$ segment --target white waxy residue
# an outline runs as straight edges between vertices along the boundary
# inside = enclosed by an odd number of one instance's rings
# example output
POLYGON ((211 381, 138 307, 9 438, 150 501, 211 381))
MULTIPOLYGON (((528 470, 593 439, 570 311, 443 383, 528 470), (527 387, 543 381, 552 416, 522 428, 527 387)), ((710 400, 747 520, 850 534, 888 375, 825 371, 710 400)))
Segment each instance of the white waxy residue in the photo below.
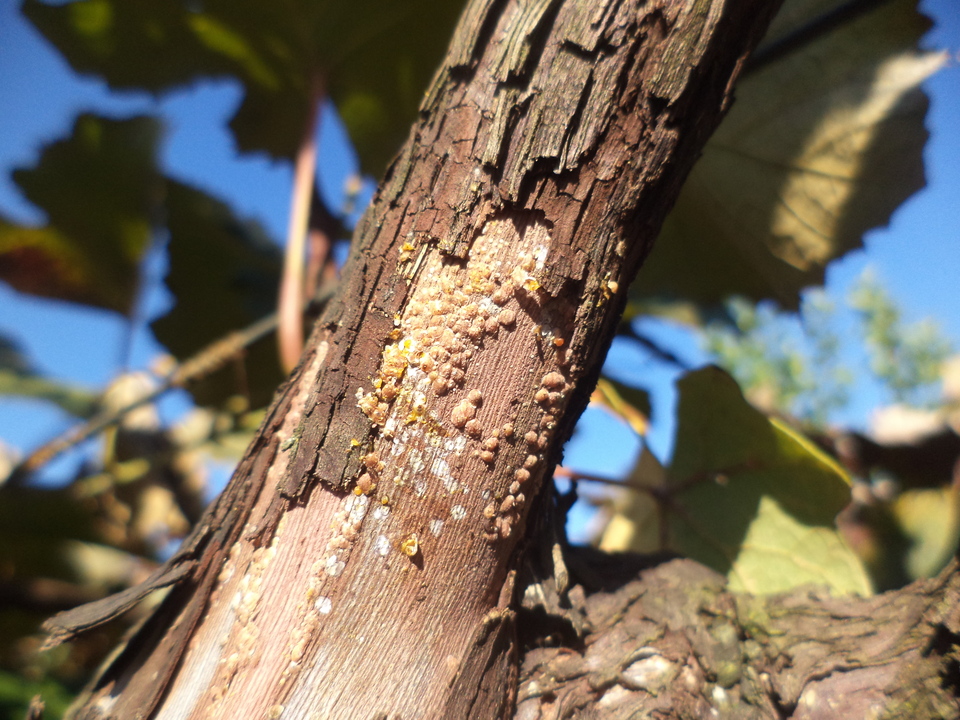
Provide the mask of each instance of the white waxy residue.
POLYGON ((325 565, 325 570, 328 575, 332 577, 338 577, 343 571, 345 567, 345 563, 339 559, 337 555, 332 555, 327 558, 325 565))
POLYGON ((449 465, 443 457, 435 457, 431 466, 431 472, 440 479, 448 493, 453 493, 460 489, 460 485, 452 475, 449 465))

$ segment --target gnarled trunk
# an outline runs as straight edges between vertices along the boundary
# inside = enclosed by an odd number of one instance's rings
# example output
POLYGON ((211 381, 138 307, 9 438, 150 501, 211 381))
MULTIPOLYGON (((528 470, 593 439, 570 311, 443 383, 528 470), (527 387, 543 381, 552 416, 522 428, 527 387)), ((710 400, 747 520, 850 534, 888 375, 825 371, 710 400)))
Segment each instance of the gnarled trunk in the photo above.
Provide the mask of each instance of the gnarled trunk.
POLYGON ((688 559, 658 563, 636 556, 606 556, 594 550, 579 549, 568 556, 572 574, 582 584, 571 591, 584 632, 582 641, 532 649, 524 654, 516 718, 543 720, 624 720, 641 717, 690 718, 730 718, 738 720, 848 720, 866 718, 941 720, 960 718, 958 660, 960 629, 960 578, 955 561, 937 578, 918 581, 903 589, 868 598, 837 598, 810 586, 767 598, 727 592, 724 577, 688 559))

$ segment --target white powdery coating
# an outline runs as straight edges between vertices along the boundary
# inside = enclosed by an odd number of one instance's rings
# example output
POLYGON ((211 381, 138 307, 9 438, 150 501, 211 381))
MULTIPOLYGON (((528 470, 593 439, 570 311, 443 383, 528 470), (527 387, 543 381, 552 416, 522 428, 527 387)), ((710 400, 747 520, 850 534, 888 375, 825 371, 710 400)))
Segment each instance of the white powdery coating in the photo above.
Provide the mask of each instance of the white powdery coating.
MULTIPOLYGON (((429 387, 429 377, 425 372, 415 365, 409 364, 405 372, 405 380, 410 381, 406 384, 411 384, 416 387, 420 387, 424 386, 429 387)), ((419 398, 420 402, 425 402, 425 396, 423 392, 415 390, 413 396, 415 404, 419 398)))
POLYGON ((460 485, 452 475, 449 465, 443 457, 435 457, 431 466, 431 472, 440 479, 444 487, 449 493, 453 493, 460 489, 460 485))
POLYGON ((387 419, 383 426, 383 430, 385 434, 390 435, 394 435, 396 432, 399 425, 399 422, 396 416, 391 414, 387 419))
POLYGON ((441 519, 432 519, 430 522, 430 531, 435 537, 439 537, 441 534, 443 529, 444 523, 441 519))
POLYGON ((398 469, 393 482, 398 485, 406 485, 413 473, 411 468, 406 465, 401 465, 398 469))
POLYGON ((385 505, 381 505, 373 510, 373 519, 380 521, 384 520, 388 518, 390 514, 390 507, 385 505))
POLYGON ((541 271, 544 269, 548 253, 548 247, 541 245, 535 249, 533 253, 536 265, 535 266, 536 271, 541 271))
POLYGON ((385 449, 390 456, 397 456, 405 452, 409 443, 410 434, 408 429, 402 429, 399 433, 395 433, 390 443, 385 449))
POLYGON ((387 537, 381 534, 377 536, 374 544, 376 552, 381 556, 387 556, 390 551, 390 543, 387 537))
POLYGON ((332 602, 330 598, 325 596, 319 596, 314 604, 316 610, 321 614, 329 614, 332 609, 332 602))
POLYGON ((448 439, 443 442, 443 448, 445 452, 460 455, 466 449, 467 443, 467 438, 459 434, 454 437, 448 439))
POLYGON ((345 504, 345 508, 348 513, 348 521, 352 524, 358 526, 362 521, 366 513, 369 503, 369 497, 365 495, 349 495, 345 504))
POLYGON ((422 452, 416 448, 411 448, 407 455, 407 460, 408 466, 413 473, 421 473, 425 468, 425 463, 422 452))
POLYGON ((345 567, 345 563, 339 560, 338 555, 331 555, 326 559, 325 570, 328 575, 332 577, 338 577, 343 571, 345 567))
POLYGON ((451 507, 451 517, 455 520, 463 520, 466 516, 466 509, 461 505, 455 505, 451 507))
MULTIPOLYGON (((412 407, 426 407, 427 403, 427 396, 423 391, 417 390, 413 392, 412 407)), ((414 371, 422 377, 417 383, 421 385, 425 384, 428 388, 430 383, 428 376, 418 369, 414 371)), ((413 370, 412 370, 407 372, 412 376, 413 370)))

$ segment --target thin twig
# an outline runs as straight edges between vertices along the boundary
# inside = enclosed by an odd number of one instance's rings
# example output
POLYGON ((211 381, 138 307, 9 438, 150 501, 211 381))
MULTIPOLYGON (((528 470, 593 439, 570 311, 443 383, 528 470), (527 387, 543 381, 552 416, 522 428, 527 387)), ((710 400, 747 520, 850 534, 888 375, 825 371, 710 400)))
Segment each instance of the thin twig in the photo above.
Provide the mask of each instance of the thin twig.
MULTIPOLYGON (((207 346, 175 367, 152 392, 118 409, 99 413, 88 420, 71 428, 64 433, 34 450, 16 466, 7 481, 10 485, 16 485, 31 474, 67 450, 92 437, 122 419, 126 413, 156 400, 171 389, 183 387, 219 369, 249 346, 277 329, 277 315, 274 313, 256 321, 243 330, 233 332, 207 346)), ((332 284, 321 289, 320 295, 308 304, 308 311, 315 312, 324 305, 334 293, 336 285, 332 284)))
POLYGON ((304 343, 302 310, 303 306, 305 276, 304 263, 312 197, 314 193, 317 159, 316 131, 324 92, 323 82, 318 73, 314 79, 310 110, 295 159, 290 214, 283 270, 279 291, 278 306, 279 323, 278 331, 280 362, 284 372, 290 372, 296 364, 302 352, 304 343))

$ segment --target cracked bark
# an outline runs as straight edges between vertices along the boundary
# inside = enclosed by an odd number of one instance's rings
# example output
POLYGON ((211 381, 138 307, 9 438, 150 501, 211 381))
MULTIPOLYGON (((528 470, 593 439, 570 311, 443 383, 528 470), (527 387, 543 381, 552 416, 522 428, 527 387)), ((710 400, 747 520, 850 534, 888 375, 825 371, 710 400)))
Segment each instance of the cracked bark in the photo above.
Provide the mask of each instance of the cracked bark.
POLYGON ((826 720, 857 718, 910 718, 914 720, 960 717, 957 699, 960 580, 955 562, 936 579, 919 581, 903 589, 868 598, 834 598, 813 587, 764 598, 725 592, 723 577, 689 560, 674 560, 635 571, 645 560, 639 557, 597 558, 596 551, 582 550, 570 562, 583 570, 583 585, 570 595, 584 597, 579 609, 589 629, 579 642, 531 650, 524 654, 516 718, 546 720, 600 718, 611 720, 640 717, 826 720))
MULTIPOLYGON (((422 106, 421 117, 358 228, 339 292, 318 322, 300 365, 281 390, 230 484, 174 558, 139 589, 56 617, 49 623, 52 644, 111 618, 155 589, 173 586, 158 608, 103 670, 71 713, 76 718, 320 717, 325 718, 505 718, 514 715, 521 648, 517 626, 517 570, 537 566, 538 543, 549 541, 551 499, 539 493, 591 391, 624 304, 626 291, 699 151, 730 101, 733 82, 776 8, 764 0, 704 0, 696 2, 476 0, 466 9, 448 54, 422 106)), ((586 616, 564 609, 564 589, 524 572, 521 590, 576 629, 603 628, 581 587, 570 592, 586 606, 586 616)), ((541 709, 548 695, 532 693, 530 662, 550 665, 544 649, 526 651, 519 714, 541 709)), ((599 709, 621 681, 587 680, 599 709)), ((729 607, 712 575, 707 583, 724 613, 729 607)), ((652 652, 643 645, 635 661, 661 663, 652 652)), ((727 638, 718 645, 739 668, 727 638)))

